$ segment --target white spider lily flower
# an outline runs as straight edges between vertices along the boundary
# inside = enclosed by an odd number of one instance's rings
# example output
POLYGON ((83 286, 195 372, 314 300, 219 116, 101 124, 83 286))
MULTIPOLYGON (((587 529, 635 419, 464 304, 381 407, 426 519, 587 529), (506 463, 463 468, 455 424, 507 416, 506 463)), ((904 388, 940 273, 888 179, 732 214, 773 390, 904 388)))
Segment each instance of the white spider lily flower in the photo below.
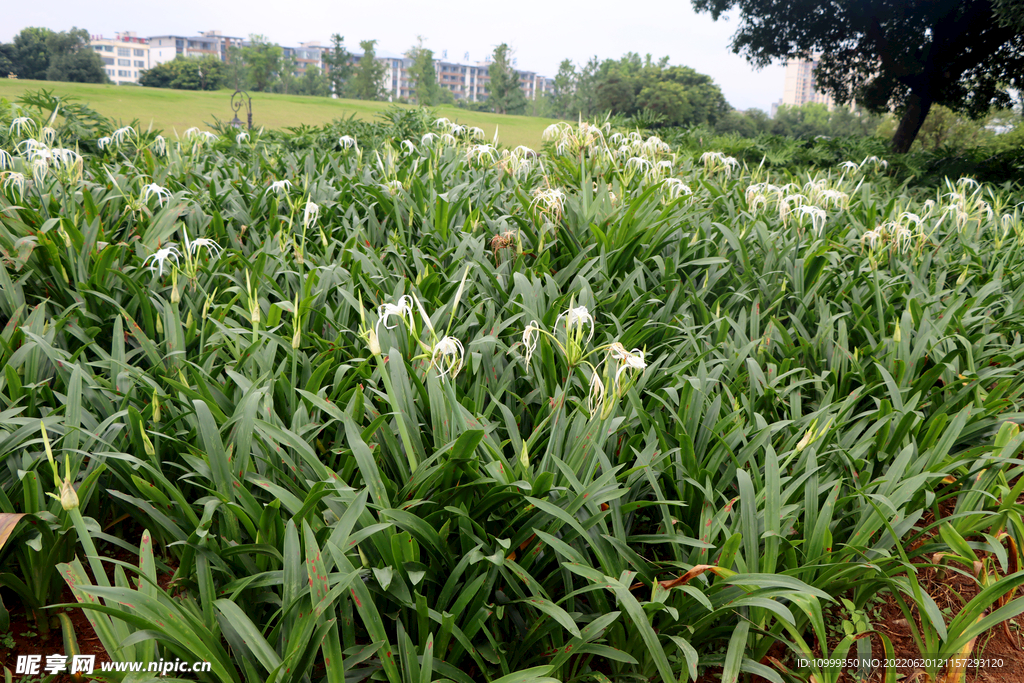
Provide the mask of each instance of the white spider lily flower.
POLYGON ((626 169, 629 170, 645 172, 651 169, 653 166, 652 162, 642 157, 630 157, 625 164, 626 169))
POLYGON ((434 133, 428 132, 421 137, 421 144, 426 146, 431 145, 438 139, 438 135, 434 133))
POLYGON ((76 164, 81 160, 81 156, 73 150, 65 148, 55 148, 50 150, 51 157, 54 162, 67 166, 76 164))
POLYGON ((643 351, 635 348, 628 352, 620 342, 615 342, 609 346, 609 354, 614 360, 618 361, 618 368, 615 375, 614 381, 616 394, 621 394, 621 379, 624 373, 632 371, 639 371, 642 373, 647 366, 645 359, 645 355, 643 351))
POLYGON ((846 171, 856 171, 860 169, 860 166, 856 162, 850 161, 845 161, 838 166, 841 170, 846 171))
POLYGON ((522 342, 526 350, 525 359, 526 370, 529 371, 529 366, 532 356, 536 349, 539 339, 540 333, 540 329, 536 320, 532 320, 525 328, 522 338, 522 342))
POLYGON ((205 248, 212 258, 217 258, 224 249, 215 241, 209 238, 199 238, 189 241, 186 233, 186 250, 194 256, 198 256, 199 250, 205 248))
POLYGON ((562 122, 552 124, 545 128, 542 134, 542 140, 547 141, 562 138, 564 129, 569 125, 562 122))
POLYGON ((100 150, 102 150, 111 143, 111 138, 105 136, 97 139, 97 145, 100 150))
POLYGON ((861 236, 860 241, 863 247, 865 247, 870 250, 876 249, 883 240, 885 236, 885 230, 883 226, 879 226, 874 229, 866 232, 861 236))
POLYGON ((513 155, 525 158, 526 157, 536 157, 536 152, 532 149, 526 146, 521 145, 516 147, 512 151, 513 155))
POLYGON ((644 151, 651 153, 667 153, 671 152, 670 146, 659 138, 655 136, 650 136, 643 144, 644 151))
POLYGON ((273 182, 269 187, 269 190, 278 193, 283 192, 287 192, 291 188, 292 184, 288 179, 273 182))
POLYGON ((842 206, 843 207, 847 206, 849 202, 849 195, 841 191, 828 189, 820 192, 820 195, 825 207, 833 206, 838 207, 842 206))
POLYGON ((112 141, 114 145, 119 147, 132 140, 134 138, 137 142, 138 138, 138 135, 134 128, 130 126, 126 126, 115 130, 112 134, 112 141))
POLYGON ((414 143, 410 140, 402 140, 401 143, 404 150, 406 154, 411 154, 416 152, 416 147, 414 143))
POLYGON ((173 259, 175 267, 177 265, 180 254, 174 245, 170 245, 160 249, 145 259, 142 265, 146 268, 147 262, 152 273, 159 266, 158 277, 162 277, 164 266, 167 261, 173 259))
POLYGON ((825 211, 819 207, 809 206, 800 206, 797 210, 799 215, 804 216, 810 216, 813 230, 820 236, 823 231, 827 216, 825 211))
POLYGON ((32 118, 23 116, 14 118, 9 128, 9 133, 13 135, 17 134, 18 136, 25 137, 26 131, 30 134, 35 131, 37 123, 32 118))
POLYGON ((353 136, 344 135, 339 138, 339 146, 345 149, 354 148, 358 149, 357 140, 353 136))
POLYGON ((986 214, 989 220, 994 220, 994 214, 993 210, 988 202, 982 200, 978 202, 978 208, 979 214, 982 213, 986 214))
POLYGON ((558 319, 565 317, 567 329, 568 328, 590 324, 590 333, 588 337, 589 342, 593 335, 594 318, 589 312, 586 306, 571 307, 561 314, 558 319))
POLYGON ((919 226, 924 221, 919 215, 905 211, 898 216, 898 221, 902 222, 905 218, 908 222, 908 223, 913 222, 915 226, 919 226))
POLYGON ((485 139, 485 133, 483 129, 478 127, 469 127, 467 130, 467 134, 474 139, 485 139))
POLYGON ((720 162, 724 159, 724 154, 719 152, 713 152, 709 151, 702 154, 699 160, 706 168, 717 161, 720 162))
POLYGON ((961 177, 956 184, 958 187, 962 187, 971 186, 976 189, 980 189, 980 185, 978 181, 972 178, 968 177, 961 177))
POLYGON ((454 146, 458 144, 457 139, 450 133, 445 133, 440 136, 439 141, 442 146, 454 146))
POLYGON ((751 212, 757 212, 762 206, 766 207, 770 203, 770 198, 765 195, 755 195, 752 201, 749 202, 749 208, 751 212))
POLYGON ((184 137, 189 140, 191 140, 200 135, 201 130, 197 127, 192 127, 184 131, 184 137))
POLYGON ((35 158, 32 162, 32 177, 37 182, 42 182, 49 168, 48 154, 46 157, 42 156, 35 158))
POLYGON ((880 168, 888 168, 888 163, 887 161, 876 156, 868 156, 861 162, 860 167, 862 167, 869 163, 873 164, 876 171, 880 168))
POLYGON ((388 324, 389 319, 393 316, 397 316, 400 319, 407 315, 410 329, 412 329, 414 321, 412 305, 413 301, 411 296, 407 295, 400 297, 397 304, 384 303, 378 307, 378 320, 374 329, 379 336, 379 327, 382 322, 387 330, 394 329, 398 323, 388 324))
POLYGON ((3 187, 5 190, 12 187, 18 191, 19 198, 23 200, 25 188, 26 178, 21 172, 9 171, 2 174, 3 178, 3 187))
POLYGON ((680 179, 678 178, 667 178, 665 182, 668 193, 669 199, 676 199, 682 196, 690 196, 693 194, 691 188, 680 179))
POLYGON ((381 185, 392 197, 402 191, 405 188, 399 180, 395 179, 382 184, 381 185))
POLYGON ((152 146, 156 154, 162 156, 166 154, 166 139, 161 135, 157 135, 153 141, 152 146))
POLYGON ((318 220, 320 209, 319 205, 316 204, 311 201, 307 201, 304 211, 303 222, 305 228, 307 228, 318 220))
POLYGON ((488 144, 479 144, 468 147, 467 154, 467 160, 471 162, 475 160, 482 162, 486 157, 492 164, 495 160, 495 155, 496 151, 494 147, 488 144))
POLYGON ((592 415, 596 413, 597 409, 604 403, 606 391, 603 383, 598 373, 595 370, 592 374, 588 394, 588 410, 592 415))
POLYGON ((0 170, 9 169, 13 169, 13 162, 12 158, 9 153, 2 149, 0 149, 0 170))
POLYGON ((45 144, 52 146, 56 140, 57 136, 57 131, 53 128, 49 126, 44 126, 40 131, 40 136, 45 144))
POLYGON ((452 124, 449 129, 449 132, 453 135, 463 135, 467 130, 466 126, 458 124, 452 124))
POLYGON ((898 250, 901 254, 905 254, 912 249, 918 234, 904 226, 898 224, 894 226, 892 235, 894 248, 898 250))
POLYGON ((541 207, 541 211, 557 217, 561 217, 564 207, 565 194, 560 190, 556 188, 545 190, 539 189, 535 191, 535 196, 532 205, 541 207))
POLYGON ((249 141, 250 137, 247 131, 240 131, 236 136, 236 144, 240 145, 244 143, 249 141))
POLYGON ((433 122, 434 126, 439 128, 450 129, 453 123, 447 118, 442 117, 437 119, 433 122))
POLYGON ((158 199, 161 206, 162 206, 165 200, 171 198, 171 193, 169 190, 154 183, 150 183, 142 187, 142 202, 148 202, 151 197, 156 196, 158 199))
POLYGON ((586 306, 571 307, 557 317, 555 324, 557 328, 560 319, 565 318, 566 345, 565 349, 569 365, 574 366, 583 356, 583 346, 591 341, 594 333, 595 321, 586 306), (583 337, 585 325, 589 326, 585 342, 583 337))
POLYGON ((432 353, 431 367, 438 367, 440 377, 448 376, 451 380, 455 378, 461 368, 464 356, 464 347, 459 340, 451 336, 446 336, 434 346, 432 353))

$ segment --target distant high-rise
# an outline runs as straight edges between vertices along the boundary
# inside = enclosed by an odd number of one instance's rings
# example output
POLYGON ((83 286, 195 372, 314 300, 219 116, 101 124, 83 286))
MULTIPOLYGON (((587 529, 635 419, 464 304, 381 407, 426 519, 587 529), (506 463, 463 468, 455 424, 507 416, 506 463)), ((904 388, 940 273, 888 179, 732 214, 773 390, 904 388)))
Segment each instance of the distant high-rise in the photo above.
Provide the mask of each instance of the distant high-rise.
POLYGON ((830 96, 817 90, 815 81, 814 72, 820 62, 821 53, 814 53, 809 60, 792 58, 787 62, 785 78, 785 83, 782 104, 793 106, 800 106, 810 103, 816 103, 825 104, 831 110, 834 106, 834 101, 830 96))
POLYGON ((99 54, 103 61, 105 70, 111 81, 116 84, 137 84, 140 72, 151 67, 149 39, 138 37, 135 32, 123 32, 115 34, 115 38, 106 38, 100 35, 90 35, 90 47, 99 54))

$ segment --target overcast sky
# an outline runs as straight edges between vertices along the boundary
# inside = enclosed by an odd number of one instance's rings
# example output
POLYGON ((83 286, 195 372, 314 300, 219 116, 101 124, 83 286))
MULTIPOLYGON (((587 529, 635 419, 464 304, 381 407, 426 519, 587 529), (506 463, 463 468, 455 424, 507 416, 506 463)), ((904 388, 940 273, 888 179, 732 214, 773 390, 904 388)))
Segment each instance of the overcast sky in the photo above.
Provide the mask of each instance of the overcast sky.
POLYGON ((158 35, 193 35, 209 29, 233 36, 264 35, 272 42, 287 45, 319 40, 326 45, 334 32, 345 36, 347 47, 358 49, 359 40, 378 39, 378 48, 401 54, 421 36, 438 57, 446 50, 449 60, 462 61, 467 51, 472 62, 484 60, 498 43, 507 42, 515 50, 518 66, 553 78, 563 58, 581 64, 591 57, 618 58, 628 52, 670 57, 671 64, 688 66, 713 77, 732 106, 741 109, 756 107, 768 111, 772 102, 782 98, 785 67, 774 65, 758 72, 727 47, 737 21, 712 21, 709 15, 696 15, 688 0, 646 0, 642 2, 595 0, 586 3, 563 0, 513 0, 499 3, 483 1, 365 0, 357 1, 308 0, 268 1, 179 0, 166 4, 124 0, 20 2, 6 1, 0 26, 0 41, 8 42, 23 28, 36 25, 63 31, 75 26, 112 38, 115 32, 132 31, 143 37, 158 35))

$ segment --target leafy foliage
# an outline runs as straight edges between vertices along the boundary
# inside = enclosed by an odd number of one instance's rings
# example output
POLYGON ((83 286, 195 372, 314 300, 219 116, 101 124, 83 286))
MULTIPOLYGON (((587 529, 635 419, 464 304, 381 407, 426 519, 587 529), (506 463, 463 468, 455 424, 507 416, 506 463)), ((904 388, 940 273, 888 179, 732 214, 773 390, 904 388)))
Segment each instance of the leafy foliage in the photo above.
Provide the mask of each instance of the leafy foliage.
POLYGON ((217 90, 226 86, 229 77, 226 65, 217 57, 210 55, 199 57, 186 57, 179 55, 174 59, 157 65, 139 73, 139 84, 143 86, 192 90, 217 90))
MULTIPOLYGON (((353 121, 281 134, 191 131, 170 141, 121 125, 83 157, 36 112, 5 112, 0 271, 0 512, 49 520, 52 539, 13 527, 38 546, 80 543, 79 558, 52 557, 111 659, 128 662, 170 657, 211 662, 205 681, 387 680, 391 683, 693 680, 710 668, 731 682, 745 672, 775 682, 840 675, 793 663, 829 647, 824 614, 840 598, 855 613, 886 590, 921 617, 921 646, 958 653, 973 636, 1024 610, 1011 590, 1021 582, 1023 349, 1020 338, 1024 231, 1018 196, 964 178, 927 193, 892 182, 880 158, 815 172, 748 165, 718 151, 690 152, 651 136, 590 123, 553 125, 545 150, 497 150, 457 123, 398 108, 377 126, 353 121), (939 554, 947 570, 980 562, 978 597, 946 625, 916 575, 939 554), (110 522, 127 515, 141 531, 110 534, 110 522), (109 561, 115 547, 131 550, 139 562, 109 561)), ((833 657, 870 642, 873 626, 861 619, 833 657)), ((13 553, 1 557, 10 575, 25 571, 13 553)))
POLYGON ((812 0, 794 5, 754 0, 692 0, 695 10, 711 12, 715 18, 732 9, 738 10, 742 21, 733 39, 733 50, 745 53, 753 63, 763 66, 775 60, 814 53, 824 53, 815 72, 816 87, 844 104, 855 98, 877 113, 899 107, 904 116, 893 142, 894 152, 908 152, 933 103, 978 117, 994 106, 1007 107, 1010 102, 1008 89, 1018 84, 1024 63, 1024 34, 1014 26, 1012 3, 997 5, 991 0, 924 2, 918 0, 845 2, 837 12, 835 3, 812 0))

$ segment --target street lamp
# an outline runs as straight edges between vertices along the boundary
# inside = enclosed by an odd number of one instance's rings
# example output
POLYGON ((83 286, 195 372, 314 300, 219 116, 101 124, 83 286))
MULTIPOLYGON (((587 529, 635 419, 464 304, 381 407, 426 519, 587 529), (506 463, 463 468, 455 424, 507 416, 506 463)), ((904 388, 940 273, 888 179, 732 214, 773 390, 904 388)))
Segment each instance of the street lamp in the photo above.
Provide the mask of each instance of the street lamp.
POLYGON ((242 128, 242 122, 238 117, 238 113, 241 108, 245 107, 247 112, 247 129, 252 130, 252 112, 251 97, 245 92, 240 90, 236 90, 231 97, 231 106, 235 114, 233 119, 229 124, 236 129, 242 128))

